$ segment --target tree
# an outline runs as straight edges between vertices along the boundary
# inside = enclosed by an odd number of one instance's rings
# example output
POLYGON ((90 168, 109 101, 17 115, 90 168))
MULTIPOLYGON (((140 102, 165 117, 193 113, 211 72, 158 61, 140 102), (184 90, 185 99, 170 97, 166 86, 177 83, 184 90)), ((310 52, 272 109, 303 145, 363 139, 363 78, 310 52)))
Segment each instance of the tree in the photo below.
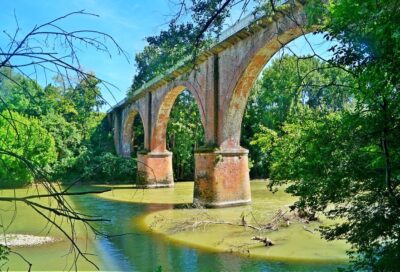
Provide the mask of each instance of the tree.
POLYGON ((171 22, 167 30, 163 31, 157 36, 147 37, 146 40, 148 44, 143 50, 143 51, 135 55, 135 63, 137 70, 137 74, 134 76, 132 85, 129 94, 132 95, 135 90, 140 88, 145 83, 156 77, 161 75, 179 62, 183 60, 185 56, 190 55, 193 49, 193 25, 189 24, 177 25, 171 22))
MULTIPOLYGON (((57 75, 65 90, 72 85, 71 79, 72 75, 81 80, 90 79, 94 76, 82 70, 77 52, 80 46, 94 48, 101 52, 111 55, 111 49, 116 49, 117 54, 127 55, 109 34, 93 30, 67 30, 59 23, 69 17, 78 16, 97 16, 83 11, 77 11, 56 18, 46 23, 35 25, 32 29, 21 36, 21 31, 16 20, 17 28, 13 34, 4 32, 9 42, 4 48, 0 48, 0 87, 12 93, 14 89, 4 88, 6 79, 21 87, 29 101, 35 101, 42 94, 30 93, 37 88, 28 85, 25 89, 23 84, 36 84, 24 73, 26 66, 34 71, 33 77, 39 71, 44 73, 46 77, 50 74, 57 75), (12 69, 27 77, 21 82, 13 82, 12 69)), ((80 179, 65 189, 61 190, 50 182, 49 173, 24 155, 19 154, 18 146, 6 146, 0 150, 0 154, 3 159, 7 157, 9 161, 14 160, 19 161, 29 169, 34 179, 42 181, 41 185, 47 190, 48 194, 42 195, 33 195, 21 198, 0 197, 0 201, 17 201, 24 202, 56 228, 65 234, 66 237, 71 243, 75 261, 80 256, 97 267, 77 245, 74 232, 69 233, 61 226, 51 219, 55 215, 63 216, 72 229, 75 222, 80 221, 97 234, 101 234, 93 227, 92 222, 102 220, 101 218, 86 216, 75 211, 64 197, 70 195, 77 195, 94 192, 71 192, 72 185, 80 179), (56 203, 57 209, 47 206, 38 206, 33 200, 42 197, 52 198, 56 203)), ((0 119, 3 124, 7 124, 14 129, 14 135, 18 135, 17 121, 11 115, 11 111, 3 93, 0 96, 1 109, 0 119)), ((3 260, 8 250, 0 245, 0 255, 3 260)), ((113 85, 101 79, 102 84, 107 88, 113 85)), ((26 100, 18 97, 17 101, 26 104, 26 100)), ((30 114, 35 114, 36 110, 32 110, 30 114)), ((11 130, 4 136, 7 138, 11 130)), ((46 90, 53 91, 50 87, 46 90)), ((34 103, 29 105, 35 107, 34 103)))
MULTIPOLYGON (((53 137, 43 128, 40 121, 36 118, 27 118, 13 111, 6 111, 1 113, 4 118, 0 118, 0 150, 12 149, 15 154, 28 160, 38 167, 45 168, 56 161, 56 151, 53 137), (5 118, 13 119, 14 126, 5 120, 5 118)), ((0 188, 15 188, 24 185, 33 181, 33 175, 29 168, 21 161, 17 158, 3 153, 0 156, 0 161, 2 165, 0 168, 0 179, 1 183, 0 188)))
POLYGON ((353 93, 356 103, 355 108, 335 114, 323 115, 316 113, 305 113, 304 120, 284 125, 286 135, 277 143, 272 170, 275 180, 272 185, 289 183, 288 191, 300 197, 295 206, 313 213, 321 213, 331 218, 343 218, 338 223, 322 230, 323 235, 328 239, 345 239, 352 245, 351 256, 355 269, 394 271, 400 258, 400 181, 399 177, 400 169, 400 146, 398 140, 400 136, 399 86, 399 48, 400 40, 399 7, 397 1, 358 1, 345 0, 331 2, 322 7, 325 11, 315 15, 315 10, 321 10, 321 4, 310 7, 311 17, 324 24, 320 31, 327 31, 326 38, 338 40, 340 44, 330 49, 335 53, 332 64, 351 72, 356 79, 357 85, 353 93))
MULTIPOLYGON (((101 106, 105 105, 105 101, 102 99, 101 92, 98 85, 102 82, 92 74, 81 80, 74 88, 70 88, 66 91, 65 98, 73 104, 76 110, 76 114, 74 117, 74 122, 80 123, 84 126, 90 118, 94 110, 99 111, 101 106)), ((85 131, 89 128, 83 127, 81 128, 85 131)))
POLYGON ((268 167, 270 163, 273 144, 277 137, 283 135, 282 126, 291 119, 298 119, 298 112, 305 108, 316 110, 327 113, 349 108, 355 102, 352 93, 355 83, 351 75, 340 69, 334 67, 314 57, 306 56, 299 57, 291 55, 285 55, 273 61, 271 65, 264 70, 261 78, 254 86, 248 102, 242 124, 242 145, 250 149, 250 157, 253 164, 251 170, 251 177, 269 177, 268 167))
POLYGON ((177 98, 171 111, 167 129, 167 146, 169 150, 173 152, 173 168, 176 179, 181 180, 187 179, 192 180, 194 176, 194 151, 200 146, 204 144, 204 131, 200 117, 200 114, 195 100, 189 91, 185 89, 177 98))
POLYGON ((68 171, 70 173, 75 173, 82 181, 93 182, 91 181, 99 182, 99 181, 108 183, 111 182, 124 183, 128 182, 131 183, 135 181, 137 172, 136 163, 135 159, 121 157, 116 154, 115 149, 112 132, 105 114, 92 113, 90 118, 93 125, 93 127, 87 138, 81 145, 81 152, 73 159, 75 159, 74 163, 69 166, 68 171))
MULTIPOLYGON (((99 87, 100 81, 93 76, 83 80, 74 87, 65 89, 61 86, 48 85, 43 89, 34 81, 11 71, 8 78, 3 78, 3 84, 0 89, 0 94, 5 96, 4 102, 17 112, 31 118, 36 118, 40 120, 40 125, 54 137, 57 154, 57 160, 50 165, 46 165, 47 172, 50 180, 70 182, 80 176, 80 181, 103 180, 133 180, 134 174, 134 169, 132 161, 117 157, 115 153, 110 127, 106 125, 105 115, 96 111, 102 104, 99 87), (115 170, 119 175, 113 175, 112 171, 101 171, 110 168, 111 164, 122 166, 115 170)), ((14 160, 16 169, 18 160, 14 160)))

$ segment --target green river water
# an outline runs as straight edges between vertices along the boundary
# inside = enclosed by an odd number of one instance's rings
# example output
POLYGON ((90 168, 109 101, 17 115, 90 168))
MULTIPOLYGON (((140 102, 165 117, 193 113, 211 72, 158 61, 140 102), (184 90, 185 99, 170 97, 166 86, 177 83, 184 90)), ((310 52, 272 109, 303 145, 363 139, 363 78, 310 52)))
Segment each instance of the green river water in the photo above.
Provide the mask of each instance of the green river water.
MULTIPOLYGON (((158 235, 145 231, 140 227, 137 219, 148 213, 172 208, 171 204, 145 204, 121 202, 105 199, 96 196, 88 195, 71 198, 74 204, 82 213, 100 215, 111 221, 98 226, 102 232, 110 234, 127 234, 110 238, 99 237, 94 238, 92 234, 88 234, 81 226, 77 225, 78 240, 82 248, 86 251, 96 255, 90 258, 99 266, 100 270, 119 271, 335 271, 339 264, 323 264, 319 263, 271 261, 259 258, 253 258, 227 253, 218 253, 194 248, 162 238, 158 235)), ((37 271, 74 270, 72 256, 69 252, 70 246, 69 242, 65 240, 60 232, 48 226, 44 220, 28 207, 21 204, 16 205, 12 204, 2 206, 1 219, 4 226, 14 217, 13 209, 17 208, 16 216, 12 223, 7 230, 8 233, 14 233, 40 235, 48 235, 58 238, 60 241, 54 243, 31 247, 17 247, 12 249, 21 254, 33 264, 32 270, 37 271)), ((9 263, 1 269, 13 271, 22 270, 27 270, 27 264, 18 256, 11 253, 9 263)), ((81 258, 77 262, 79 270, 97 270, 81 258)), ((21 189, 16 192, 21 195, 29 193, 26 189, 21 189)), ((0 191, 0 195, 10 195, 13 191, 0 191)))

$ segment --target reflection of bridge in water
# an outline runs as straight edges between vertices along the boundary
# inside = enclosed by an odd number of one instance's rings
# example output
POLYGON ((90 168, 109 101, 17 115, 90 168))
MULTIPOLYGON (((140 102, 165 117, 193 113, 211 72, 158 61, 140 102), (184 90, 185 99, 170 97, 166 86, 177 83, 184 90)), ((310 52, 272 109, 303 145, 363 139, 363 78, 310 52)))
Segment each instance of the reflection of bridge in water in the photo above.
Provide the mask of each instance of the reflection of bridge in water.
POLYGON ((108 117, 113 127, 115 144, 118 155, 130 157, 132 149, 132 126, 136 113, 140 116, 144 126, 145 152, 138 152, 138 180, 148 187, 173 187, 172 153, 166 149, 166 132, 170 111, 178 95, 186 89, 192 93, 198 106, 205 133, 205 147, 195 151, 195 178, 194 201, 207 206, 221 206, 246 204, 251 201, 248 161, 248 151, 240 146, 240 132, 242 119, 251 88, 263 68, 272 56, 283 46, 304 33, 301 27, 305 25, 306 19, 303 6, 294 2, 288 9, 271 17, 250 15, 240 21, 221 35, 219 41, 198 56, 195 70, 192 63, 185 61, 171 69, 163 76, 155 78, 138 89, 131 98, 126 98, 109 110, 108 117))

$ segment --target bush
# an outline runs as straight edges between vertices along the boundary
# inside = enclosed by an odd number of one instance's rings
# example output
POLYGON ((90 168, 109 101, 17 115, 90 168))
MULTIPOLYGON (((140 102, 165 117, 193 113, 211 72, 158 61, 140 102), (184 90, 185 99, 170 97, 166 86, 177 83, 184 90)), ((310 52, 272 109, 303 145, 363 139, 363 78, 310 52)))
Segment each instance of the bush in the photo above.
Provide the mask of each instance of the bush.
POLYGON ((56 161, 57 157, 54 140, 47 130, 43 128, 41 122, 36 118, 28 118, 18 113, 10 111, 3 111, 0 116, 0 170, 0 187, 13 188, 26 185, 34 181, 33 172, 29 169, 28 164, 45 170, 49 170, 52 163, 56 161), (7 151, 12 149, 12 153, 7 151), (25 162, 19 158, 24 158, 25 162))
POLYGON ((77 161, 77 165, 83 165, 83 174, 84 180, 92 182, 100 183, 117 182, 134 182, 136 178, 137 169, 135 160, 130 158, 124 158, 109 152, 103 153, 99 155, 94 155, 91 151, 87 151, 84 155, 80 156, 77 161))

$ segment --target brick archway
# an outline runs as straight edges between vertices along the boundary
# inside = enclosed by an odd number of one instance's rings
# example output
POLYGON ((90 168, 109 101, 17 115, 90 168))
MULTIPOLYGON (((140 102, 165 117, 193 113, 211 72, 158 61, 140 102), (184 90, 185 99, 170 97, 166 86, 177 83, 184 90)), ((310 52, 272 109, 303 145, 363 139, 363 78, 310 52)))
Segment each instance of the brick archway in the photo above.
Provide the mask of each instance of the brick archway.
POLYGON ((219 144, 224 149, 232 149, 239 148, 240 144, 241 126, 244 113, 251 90, 260 74, 270 59, 285 45, 289 43, 293 40, 303 35, 301 28, 295 28, 287 31, 279 36, 279 40, 275 39, 267 43, 252 55, 247 58, 241 65, 247 67, 240 69, 243 71, 238 78, 236 84, 231 92, 231 96, 229 101, 226 105, 226 113, 222 122, 221 130, 220 132, 221 136, 219 144))
POLYGON ((199 97, 199 93, 193 90, 193 86, 185 82, 184 84, 176 86, 167 92, 165 94, 162 98, 158 108, 156 108, 154 125, 152 129, 150 145, 150 150, 152 151, 163 152, 167 151, 166 144, 166 136, 168 123, 171 111, 174 105, 177 98, 184 90, 188 90, 194 98, 199 111, 202 123, 203 128, 205 128, 204 121, 204 116, 201 101, 199 97))
MULTIPOLYGON (((126 114, 126 116, 122 121, 121 147, 121 156, 125 157, 129 157, 132 155, 133 149, 133 144, 134 140, 133 129, 134 122, 136 118, 140 118, 141 123, 143 127, 144 128, 144 126, 143 118, 139 111, 134 107, 130 107, 126 114)), ((144 138, 146 138, 146 130, 144 129, 144 131, 145 135, 144 138)))
POLYGON ((240 134, 242 119, 251 88, 263 68, 271 57, 284 45, 296 38, 312 30, 303 28, 308 24, 302 3, 290 0, 284 3, 287 5, 286 12, 279 12, 270 17, 266 15, 261 16, 249 15, 222 34, 217 42, 199 55, 195 63, 189 58, 179 63, 163 75, 152 80, 134 92, 133 96, 125 99, 109 111, 109 120, 113 120, 116 149, 122 151, 120 138, 125 109, 134 103, 142 118, 146 132, 145 146, 148 152, 138 155, 138 168, 143 175, 139 177, 141 182, 148 187, 173 186, 172 155, 166 148, 166 132, 170 111, 178 95, 186 88, 192 93, 198 105, 205 134, 206 147, 195 152, 195 179, 194 202, 207 206, 243 205, 251 202, 251 198, 247 150, 240 146, 240 134))

